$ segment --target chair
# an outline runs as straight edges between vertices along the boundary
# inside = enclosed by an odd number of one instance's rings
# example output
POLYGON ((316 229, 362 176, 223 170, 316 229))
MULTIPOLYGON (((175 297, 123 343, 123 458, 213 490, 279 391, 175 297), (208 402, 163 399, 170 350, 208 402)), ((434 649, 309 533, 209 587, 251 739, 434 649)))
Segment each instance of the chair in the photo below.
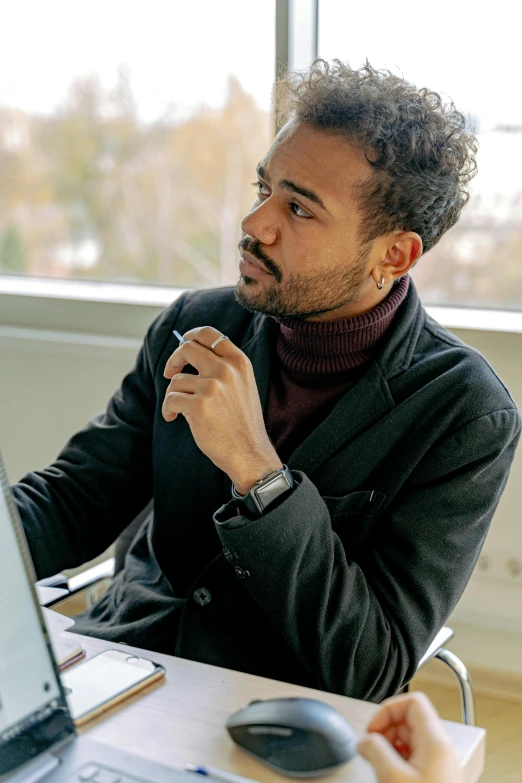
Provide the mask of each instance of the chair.
MULTIPOLYGON (((62 573, 36 583, 43 586, 60 587, 68 589, 68 595, 48 604, 50 606, 66 600, 71 596, 87 589, 89 590, 88 606, 100 596, 95 594, 94 588, 100 584, 103 580, 110 579, 123 568, 125 555, 132 541, 139 529, 148 519, 153 512, 153 501, 150 502, 131 523, 116 541, 115 546, 115 556, 72 577, 68 578, 62 573)), ((465 725, 476 726, 475 705, 471 679, 465 665, 455 654, 448 650, 443 646, 454 637, 454 630, 448 627, 443 627, 436 636, 420 661, 417 669, 417 673, 434 657, 446 664, 456 676, 460 690, 462 714, 462 720, 465 725)))
POLYGON ((454 630, 448 627, 443 627, 436 636, 425 654, 421 659, 417 669, 417 673, 430 661, 434 658, 436 658, 446 664, 456 676, 460 690, 462 717, 462 722, 467 725, 476 726, 475 700, 470 676, 463 662, 453 653, 443 646, 454 637, 454 630))

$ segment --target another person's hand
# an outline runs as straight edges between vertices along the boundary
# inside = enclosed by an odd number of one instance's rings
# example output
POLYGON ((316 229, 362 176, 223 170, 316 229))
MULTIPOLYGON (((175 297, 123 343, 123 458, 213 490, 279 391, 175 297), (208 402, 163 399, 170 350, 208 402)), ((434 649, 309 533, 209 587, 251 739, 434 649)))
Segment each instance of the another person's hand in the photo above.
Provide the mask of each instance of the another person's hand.
POLYGON ((170 423, 181 413, 187 420, 196 443, 202 452, 227 474, 240 494, 246 494, 255 482, 283 466, 266 432, 261 404, 252 365, 248 357, 228 339, 220 342, 214 353, 210 347, 222 333, 211 327, 198 327, 182 335, 186 341, 175 350, 166 363, 164 377, 170 380, 161 411, 165 420, 170 423), (180 372, 188 363, 198 371, 197 375, 180 372))
POLYGON ((368 734, 358 742, 358 752, 371 763, 376 773, 379 783, 461 783, 462 775, 455 750, 443 727, 438 715, 428 698, 422 693, 416 692, 396 696, 382 703, 382 708, 375 716, 367 727, 368 734))

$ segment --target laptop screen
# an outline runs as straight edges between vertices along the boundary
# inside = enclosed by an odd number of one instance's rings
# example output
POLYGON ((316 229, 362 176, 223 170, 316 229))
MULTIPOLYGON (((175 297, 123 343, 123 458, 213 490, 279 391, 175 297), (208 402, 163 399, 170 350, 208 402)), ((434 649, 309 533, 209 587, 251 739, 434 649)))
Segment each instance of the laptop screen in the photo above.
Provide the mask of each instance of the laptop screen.
POLYGON ((6 475, 0 454, 0 775, 5 774, 49 749, 75 731, 73 726, 59 680, 46 629, 33 587, 35 576, 22 527, 8 488, 6 475))

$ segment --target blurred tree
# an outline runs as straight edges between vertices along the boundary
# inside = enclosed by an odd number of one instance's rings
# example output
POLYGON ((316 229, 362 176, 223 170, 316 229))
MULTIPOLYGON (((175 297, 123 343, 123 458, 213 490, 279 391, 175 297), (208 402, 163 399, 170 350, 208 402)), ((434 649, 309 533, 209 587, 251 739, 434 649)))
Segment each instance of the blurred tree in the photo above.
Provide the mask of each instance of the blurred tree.
POLYGON ((472 213, 463 215, 461 219, 426 256, 421 258, 413 272, 413 277, 424 301, 431 304, 479 307, 495 307, 507 309, 522 309, 522 222, 498 223, 495 219, 475 221, 472 213))
MULTIPOLYGON (((54 222, 46 218, 53 200, 53 191, 46 172, 46 162, 34 139, 39 123, 39 119, 29 117, 19 110, 0 108, 0 234, 7 232, 7 243, 14 247, 13 243, 18 244, 24 251, 24 271, 33 275, 41 266, 45 266, 46 246, 56 241, 60 234, 56 232, 54 222), (16 229, 17 234, 11 233, 16 229)), ((17 266, 21 264, 21 250, 16 250, 17 266)))
POLYGON ((75 82, 71 85, 67 100, 59 110, 41 123, 38 141, 48 164, 48 172, 54 188, 54 201, 66 211, 68 218, 68 235, 62 240, 73 244, 93 238, 99 246, 104 268, 99 270, 100 276, 118 277, 118 247, 111 244, 113 215, 108 211, 104 198, 106 183, 113 175, 113 171, 139 153, 145 135, 139 128, 127 72, 120 68, 118 83, 112 91, 105 92, 97 77, 93 76, 75 82))
POLYGON ((22 274, 26 273, 26 255, 20 233, 16 225, 11 223, 7 227, 0 237, 0 270, 5 273, 22 274))
POLYGON ((269 147, 271 131, 269 116, 258 110, 252 97, 243 91, 237 79, 230 77, 226 102, 222 109, 212 110, 205 108, 177 128, 165 128, 166 133, 164 154, 172 173, 172 196, 176 199, 174 220, 175 234, 171 240, 177 247, 177 252, 190 263, 190 259, 180 244, 180 239, 190 237, 190 246, 199 253, 215 249, 210 259, 215 268, 214 279, 207 273, 207 284, 229 283, 238 278, 238 256, 237 245, 240 238, 240 222, 254 198, 250 183, 255 176, 256 165, 269 147))
POLYGON ((259 158, 265 151, 271 138, 268 115, 258 110, 252 97, 245 93, 236 79, 230 78, 226 103, 221 110, 203 108, 185 122, 175 124, 167 117, 149 126, 140 125, 127 73, 121 69, 118 83, 113 91, 105 92, 96 76, 72 84, 67 100, 60 110, 40 124, 37 142, 47 162, 48 177, 54 188, 53 201, 65 211, 68 228, 61 241, 74 246, 89 238, 98 245, 98 261, 91 267, 72 262, 69 273, 101 279, 137 280, 184 285, 214 285, 235 280, 237 272, 240 221, 252 198, 247 189, 259 158))

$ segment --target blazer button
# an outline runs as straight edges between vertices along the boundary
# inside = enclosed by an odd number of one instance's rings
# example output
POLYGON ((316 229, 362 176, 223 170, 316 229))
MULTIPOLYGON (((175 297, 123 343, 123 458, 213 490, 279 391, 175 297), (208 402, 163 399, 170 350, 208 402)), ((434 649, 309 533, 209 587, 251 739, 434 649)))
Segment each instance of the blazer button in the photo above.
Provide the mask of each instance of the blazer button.
POLYGON ((237 559, 237 555, 234 551, 229 549, 225 547, 223 550, 223 553, 225 558, 228 562, 232 562, 233 560, 237 559))
POLYGON ((195 590, 193 594, 194 601, 200 606, 204 606, 210 603, 211 599, 211 594, 206 588, 202 587, 195 590))
POLYGON ((243 579, 250 576, 250 572, 248 570, 244 569, 239 566, 235 566, 234 569, 235 572, 239 578, 243 579))

